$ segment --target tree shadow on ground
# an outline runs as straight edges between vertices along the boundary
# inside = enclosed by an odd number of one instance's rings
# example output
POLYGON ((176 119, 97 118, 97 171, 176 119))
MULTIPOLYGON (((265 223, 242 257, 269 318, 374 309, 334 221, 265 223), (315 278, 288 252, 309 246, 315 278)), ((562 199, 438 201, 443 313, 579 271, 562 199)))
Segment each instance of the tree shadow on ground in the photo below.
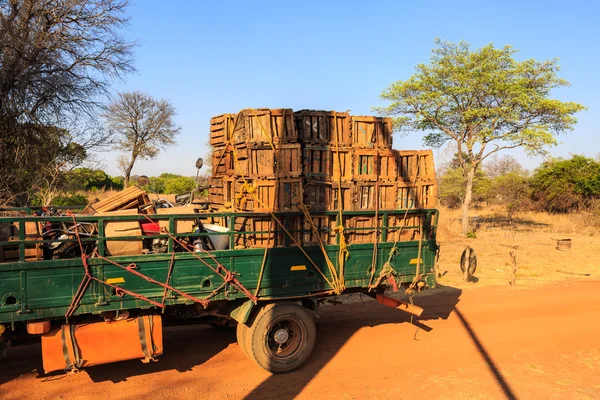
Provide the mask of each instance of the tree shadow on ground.
POLYGON ((479 222, 480 226, 489 229, 499 228, 502 229, 510 228, 514 229, 523 228, 540 228, 549 227, 550 225, 546 223, 541 222, 530 219, 518 218, 513 218, 505 216, 496 215, 483 218, 481 218, 479 222))

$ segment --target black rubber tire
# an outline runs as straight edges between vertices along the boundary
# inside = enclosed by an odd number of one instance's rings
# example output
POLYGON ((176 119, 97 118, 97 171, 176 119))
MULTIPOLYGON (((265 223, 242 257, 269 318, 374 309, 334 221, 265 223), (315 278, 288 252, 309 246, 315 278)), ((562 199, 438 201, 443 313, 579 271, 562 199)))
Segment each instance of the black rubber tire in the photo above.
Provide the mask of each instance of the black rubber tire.
POLYGON ((283 373, 293 371, 302 365, 309 357, 314 347, 316 340, 316 329, 313 317, 306 309, 296 303, 286 302, 284 303, 275 303, 265 306, 256 316, 244 333, 244 328, 240 328, 244 349, 248 356, 262 368, 273 373, 283 373), (284 343, 277 343, 275 339, 275 333, 285 331, 283 337, 287 337, 284 343))
POLYGON ((242 323, 238 323, 236 329, 236 335, 238 344, 243 353, 246 357, 251 358, 246 348, 246 339, 249 328, 247 325, 242 323))

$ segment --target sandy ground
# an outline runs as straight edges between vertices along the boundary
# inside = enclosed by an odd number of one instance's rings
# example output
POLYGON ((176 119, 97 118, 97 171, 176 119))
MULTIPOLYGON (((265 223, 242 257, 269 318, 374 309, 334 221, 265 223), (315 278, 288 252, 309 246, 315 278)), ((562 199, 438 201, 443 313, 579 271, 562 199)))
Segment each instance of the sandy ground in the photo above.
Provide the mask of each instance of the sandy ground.
POLYGON ((508 398, 531 399, 600 399, 600 280, 511 287, 470 285, 464 289, 442 288, 418 296, 414 301, 427 310, 418 322, 420 329, 410 323, 410 317, 400 311, 382 306, 369 299, 354 298, 354 304, 322 306, 317 325, 317 346, 309 361, 297 371, 282 375, 270 375, 244 357, 236 342, 234 334, 223 334, 204 326, 167 328, 165 334, 165 353, 157 363, 146 365, 136 361, 93 367, 74 375, 56 374, 45 376, 38 372, 41 362, 39 345, 12 347, 9 357, 0 361, 0 399, 80 399, 97 398, 120 399, 293 399, 493 399, 508 398))

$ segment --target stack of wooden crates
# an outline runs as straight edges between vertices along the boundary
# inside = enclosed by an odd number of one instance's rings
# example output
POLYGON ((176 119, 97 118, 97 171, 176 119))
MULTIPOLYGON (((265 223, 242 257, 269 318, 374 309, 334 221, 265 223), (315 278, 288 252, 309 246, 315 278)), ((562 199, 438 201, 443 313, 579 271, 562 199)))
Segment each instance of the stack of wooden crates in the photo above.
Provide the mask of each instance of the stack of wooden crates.
MULTIPOLYGON (((259 212, 299 211, 302 203, 310 210, 312 222, 300 216, 286 218, 286 227, 295 236, 292 242, 282 234, 277 235, 268 233, 278 228, 269 216, 251 216, 237 219, 236 231, 262 231, 267 233, 241 236, 235 241, 237 247, 260 247, 296 244, 311 245, 319 241, 316 230, 325 244, 335 244, 337 217, 325 215, 325 211, 375 210, 435 207, 436 189, 435 173, 431 151, 398 151, 392 149, 392 119, 369 116, 352 116, 346 113, 332 111, 304 110, 294 112, 290 109, 247 109, 235 114, 224 114, 211 119, 210 142, 213 149, 209 196, 212 210, 259 212)), ((343 221, 345 228, 358 228, 375 227, 379 222, 372 216, 347 216, 343 221)), ((375 230, 350 230, 347 236, 349 244, 374 241, 375 230)))

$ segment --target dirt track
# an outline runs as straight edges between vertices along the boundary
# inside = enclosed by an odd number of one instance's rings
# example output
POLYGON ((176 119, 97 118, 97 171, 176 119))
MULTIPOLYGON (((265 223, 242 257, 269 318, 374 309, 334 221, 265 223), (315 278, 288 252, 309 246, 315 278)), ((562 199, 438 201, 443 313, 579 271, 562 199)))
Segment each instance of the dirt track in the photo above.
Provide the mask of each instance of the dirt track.
POLYGON ((319 338, 313 356, 299 371, 272 377, 243 356, 232 334, 221 334, 209 327, 199 326, 168 328, 165 334, 165 353, 157 363, 145 365, 138 361, 95 367, 74 375, 61 374, 44 377, 36 371, 41 365, 39 344, 13 348, 8 358, 0 361, 0 399, 46 398, 73 399, 95 398, 124 399, 152 398, 167 399, 239 398, 256 399, 327 398, 332 399, 417 399, 421 398, 476 399, 518 398, 523 399, 600 399, 600 282, 570 282, 539 287, 511 289, 504 287, 470 288, 464 291, 449 288, 431 293, 416 300, 427 311, 420 321, 423 329, 418 330, 402 312, 370 302, 323 307, 317 325, 319 338))

